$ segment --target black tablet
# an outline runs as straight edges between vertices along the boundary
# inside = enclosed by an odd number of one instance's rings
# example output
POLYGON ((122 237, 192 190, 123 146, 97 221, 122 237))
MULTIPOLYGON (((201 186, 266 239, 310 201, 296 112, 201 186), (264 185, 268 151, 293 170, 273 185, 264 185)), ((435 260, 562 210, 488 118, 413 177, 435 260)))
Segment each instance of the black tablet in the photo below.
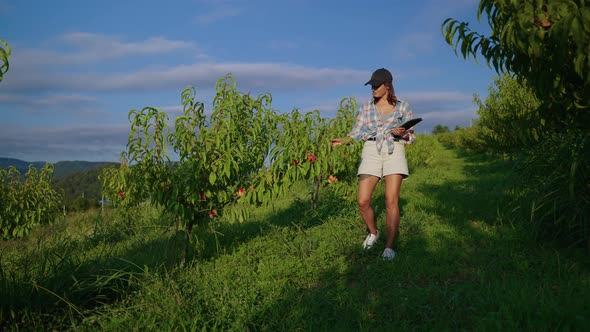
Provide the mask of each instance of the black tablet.
POLYGON ((422 121, 422 118, 414 118, 416 119, 412 119, 406 122, 399 127, 401 127, 405 128, 407 130, 414 126, 418 123, 422 121))

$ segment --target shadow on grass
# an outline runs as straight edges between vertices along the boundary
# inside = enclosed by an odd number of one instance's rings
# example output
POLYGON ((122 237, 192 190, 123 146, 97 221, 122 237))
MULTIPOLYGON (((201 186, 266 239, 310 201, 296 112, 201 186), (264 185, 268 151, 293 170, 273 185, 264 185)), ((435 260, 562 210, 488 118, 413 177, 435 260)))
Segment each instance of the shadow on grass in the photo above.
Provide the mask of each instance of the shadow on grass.
POLYGON ((460 227, 464 226, 466 221, 484 222, 488 224, 494 224, 501 216, 505 215, 504 210, 513 199, 509 192, 510 172, 510 165, 504 161, 489 161, 484 157, 477 156, 473 157, 462 157, 467 162, 463 168, 465 176, 463 180, 455 181, 446 181, 440 185, 424 183, 418 189, 437 202, 434 206, 428 206, 424 208, 427 213, 431 213, 439 216, 449 224, 460 227))
POLYGON ((295 199, 285 208, 272 208, 273 211, 264 218, 257 218, 252 221, 231 224, 227 223, 222 223, 217 225, 214 230, 218 234, 207 234, 207 230, 197 235, 201 237, 202 244, 199 248, 199 252, 192 251, 192 254, 195 260, 200 260, 214 258, 221 254, 230 253, 240 246, 252 239, 263 235, 278 228, 293 227, 304 229, 321 224, 327 217, 340 215, 350 213, 350 208, 344 208, 337 204, 337 199, 329 191, 322 194, 321 202, 316 209, 311 210, 309 201, 299 199, 295 199))
MULTIPOLYGON (((513 199, 507 190, 510 179, 506 177, 507 162, 490 162, 481 157, 462 157, 467 161, 463 171, 467 176, 462 181, 447 181, 439 185, 424 183, 418 188, 437 203, 420 206, 424 216, 435 216, 432 222, 440 224, 424 227, 425 221, 402 222, 402 238, 398 244, 401 249, 393 262, 382 261, 379 256, 383 247, 383 242, 371 252, 362 252, 356 247, 348 247, 342 254, 351 260, 346 272, 330 267, 320 276, 316 287, 303 290, 288 284, 284 286, 282 299, 266 307, 254 318, 253 329, 270 330, 348 331, 379 330, 536 330, 583 330, 590 322, 585 310, 590 303, 590 292, 587 286, 588 259, 581 259, 549 249, 545 250, 530 241, 526 229, 517 224, 501 225, 502 220, 510 219, 510 212, 502 209, 513 199)), ((375 197, 376 214, 384 213, 379 197, 375 197)), ((402 211, 408 202, 402 199, 401 204, 402 211)))
MULTIPOLYGON (((589 289, 574 275, 587 266, 557 253, 549 254, 528 243, 522 232, 513 231, 512 226, 496 227, 508 212, 501 209, 503 203, 512 199, 505 189, 505 163, 464 157, 466 164, 462 171, 467 175, 464 179, 437 184, 422 182, 418 189, 435 203, 418 206, 422 219, 407 214, 409 202, 403 198, 400 203, 402 212, 406 216, 400 227, 399 255, 392 263, 380 260, 383 241, 372 251, 362 251, 359 244, 350 245, 339 243, 338 258, 346 260, 346 270, 329 260, 311 285, 303 286, 287 274, 280 276, 282 283, 266 282, 279 290, 280 298, 271 302, 261 298, 246 304, 247 299, 240 298, 234 303, 227 303, 230 312, 235 312, 231 305, 252 307, 253 317, 241 317, 251 330, 274 330, 347 331, 370 330, 518 330, 577 329, 590 323, 582 308, 590 304, 589 289)), ((97 306, 123 299, 136 289, 135 280, 126 276, 146 268, 150 270, 173 266, 180 255, 179 240, 166 232, 166 236, 138 237, 120 253, 105 253, 101 259, 80 260, 60 265, 50 280, 42 280, 50 289, 55 283, 62 282, 56 292, 75 306, 92 312, 97 306), (119 278, 111 278, 118 271, 130 271, 119 278), (87 281, 87 288, 77 289, 80 280, 87 281)), ((311 212, 306 201, 297 201, 261 220, 235 225, 221 224, 216 230, 223 235, 203 237, 202 249, 193 259, 196 264, 233 251, 253 239, 278 229, 308 230, 323 223, 330 217, 350 215, 356 208, 353 203, 343 206, 338 198, 327 195, 318 209, 311 212)), ((81 318, 61 301, 41 292, 31 295, 30 285, 18 284, 24 296, 19 310, 33 312, 29 315, 40 322, 35 327, 47 327, 53 316, 61 316, 54 326, 63 327, 81 318), (75 317, 71 321, 68 317, 68 311, 75 317)), ((382 196, 375 195, 374 205, 378 217, 383 218, 384 208, 382 196)), ((301 266, 293 264, 279 267, 296 275, 301 266)), ((215 321, 218 317, 204 307, 205 321, 215 321)), ((24 314, 15 319, 7 319, 5 324, 24 324, 24 314)), ((83 246, 78 247, 61 249, 71 253, 83 246)), ((181 311, 191 312, 192 308, 182 306, 181 311)), ((359 217, 348 224, 361 223, 359 217)), ((320 244, 324 238, 312 239, 320 244)), ((7 300, 15 301, 16 293, 7 300)))
MULTIPOLYGON (((63 236, 51 239, 51 244, 44 248, 39 242, 39 248, 20 261, 18 274, 10 270, 13 266, 4 265, 0 255, 0 289, 2 293, 0 304, 0 329, 60 329, 80 321, 85 316, 93 312, 94 308, 123 300, 128 295, 141 288, 142 275, 147 271, 162 270, 172 270, 177 267, 184 245, 184 234, 180 231, 172 231, 168 228, 143 226, 131 227, 115 223, 101 223, 92 235, 79 239, 63 236)), ((347 212, 333 204, 322 204, 315 210, 309 210, 309 202, 294 199, 286 208, 278 209, 266 218, 256 221, 233 224, 218 224, 213 233, 203 230, 197 236, 199 243, 192 242, 191 259, 196 263, 217 257, 222 254, 231 252, 248 241, 278 228, 293 227, 304 229, 320 224, 325 217, 347 212)), ((325 199, 334 200, 329 194, 325 199)))

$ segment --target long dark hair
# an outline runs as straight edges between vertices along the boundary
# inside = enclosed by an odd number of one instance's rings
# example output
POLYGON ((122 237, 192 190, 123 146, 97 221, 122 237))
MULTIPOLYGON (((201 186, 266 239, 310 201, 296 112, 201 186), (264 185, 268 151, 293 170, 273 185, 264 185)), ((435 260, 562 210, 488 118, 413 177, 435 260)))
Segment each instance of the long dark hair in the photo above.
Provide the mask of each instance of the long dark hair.
POLYGON ((387 101, 392 105, 394 106, 397 104, 398 100, 397 96, 395 95, 395 91, 392 82, 385 82, 384 84, 388 89, 387 101))

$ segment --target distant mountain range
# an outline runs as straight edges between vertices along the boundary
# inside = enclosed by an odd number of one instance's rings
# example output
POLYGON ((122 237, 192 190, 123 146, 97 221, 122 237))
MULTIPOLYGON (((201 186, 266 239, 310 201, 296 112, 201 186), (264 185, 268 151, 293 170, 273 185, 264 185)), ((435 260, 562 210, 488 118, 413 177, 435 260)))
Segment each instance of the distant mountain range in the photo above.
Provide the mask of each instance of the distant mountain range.
MULTIPOLYGON (((71 174, 84 172, 93 169, 110 164, 116 165, 117 163, 110 162, 99 162, 77 161, 61 161, 56 163, 53 163, 54 169, 53 179, 59 179, 71 174)), ((30 162, 17 159, 0 157, 0 168, 6 168, 13 166, 23 175, 28 171, 29 165, 33 165, 40 170, 47 162, 41 161, 30 162)))

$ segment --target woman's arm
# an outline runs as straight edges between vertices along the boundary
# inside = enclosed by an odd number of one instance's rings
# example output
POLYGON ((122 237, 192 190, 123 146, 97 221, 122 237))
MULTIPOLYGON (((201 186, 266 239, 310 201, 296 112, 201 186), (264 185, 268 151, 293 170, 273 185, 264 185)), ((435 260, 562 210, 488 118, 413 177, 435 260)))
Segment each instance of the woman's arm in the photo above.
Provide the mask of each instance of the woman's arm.
POLYGON ((365 126, 365 122, 364 118, 366 111, 366 107, 361 106, 359 109, 355 124, 352 129, 346 137, 335 138, 331 139, 331 146, 334 147, 342 144, 346 144, 355 139, 359 140, 364 138, 366 135, 364 128, 365 126))
POLYGON ((345 136, 347 137, 339 138, 335 138, 331 139, 331 146, 334 147, 342 144, 346 144, 350 142, 353 138, 349 136, 345 136))

